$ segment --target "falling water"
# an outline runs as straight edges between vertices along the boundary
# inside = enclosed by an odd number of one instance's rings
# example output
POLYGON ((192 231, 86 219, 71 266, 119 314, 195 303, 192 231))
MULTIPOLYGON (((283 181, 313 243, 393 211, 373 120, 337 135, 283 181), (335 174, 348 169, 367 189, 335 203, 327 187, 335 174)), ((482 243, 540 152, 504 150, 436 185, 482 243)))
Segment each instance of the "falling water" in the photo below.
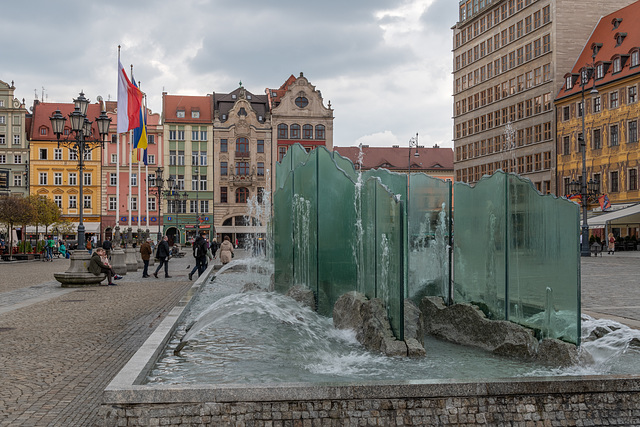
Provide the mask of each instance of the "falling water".
POLYGON ((296 256, 294 262, 294 284, 306 287, 310 286, 310 274, 309 270, 311 261, 310 249, 310 229, 309 229, 311 209, 311 202, 295 193, 293 201, 293 220, 294 244, 296 256))
POLYGON ((355 184, 354 210, 355 226, 356 235, 352 243, 352 251, 354 263, 356 267, 357 276, 356 291, 364 293, 365 287, 365 263, 363 262, 364 246, 364 233, 362 221, 362 191, 363 183, 361 167, 364 155, 362 148, 362 144, 360 144, 359 149, 358 162, 360 166, 358 169, 357 180, 355 184))
POLYGON ((550 337, 552 317, 552 312, 554 311, 553 302, 553 291, 550 287, 546 287, 545 303, 544 320, 543 337, 546 338, 550 337))
POLYGON ((380 249, 379 264, 378 268, 380 269, 379 278, 377 282, 377 288, 379 292, 377 296, 383 300, 387 309, 387 316, 389 312, 390 303, 389 298, 389 273, 391 266, 390 264, 391 260, 390 247, 387 235, 383 233, 380 240, 380 249))

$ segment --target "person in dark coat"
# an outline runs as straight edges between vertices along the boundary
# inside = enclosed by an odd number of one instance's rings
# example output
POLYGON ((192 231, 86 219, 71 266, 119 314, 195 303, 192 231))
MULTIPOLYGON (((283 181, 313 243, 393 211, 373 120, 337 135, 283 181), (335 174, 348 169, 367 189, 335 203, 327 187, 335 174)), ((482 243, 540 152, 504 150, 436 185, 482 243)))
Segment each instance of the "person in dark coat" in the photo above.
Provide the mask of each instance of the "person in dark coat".
POLYGON ((164 235, 162 240, 159 244, 157 250, 156 257, 161 261, 157 268, 155 272, 153 273, 154 277, 158 278, 158 273, 164 264, 165 274, 165 278, 170 278, 168 271, 168 262, 170 255, 170 250, 168 242, 168 236, 164 235))
POLYGON ((193 255, 195 259, 195 265, 189 274, 189 280, 192 280, 192 277, 196 270, 198 271, 198 278, 205 270, 205 266, 207 262, 207 248, 205 239, 200 234, 196 239, 193 244, 193 255))
POLYGON ((88 271, 96 275, 105 274, 107 275, 108 285, 114 286, 113 280, 122 278, 122 276, 117 275, 113 270, 109 264, 106 264, 103 260, 103 256, 106 260, 106 253, 103 248, 98 248, 93 253, 88 267, 88 271))
POLYGON ((105 251, 108 258, 110 259, 111 256, 112 246, 111 238, 106 238, 102 243, 102 247, 105 251))
POLYGON ((151 277, 148 274, 149 261, 152 253, 151 244, 152 239, 149 238, 141 245, 140 250, 141 258, 143 261, 144 266, 143 271, 142 277, 145 278, 151 277))

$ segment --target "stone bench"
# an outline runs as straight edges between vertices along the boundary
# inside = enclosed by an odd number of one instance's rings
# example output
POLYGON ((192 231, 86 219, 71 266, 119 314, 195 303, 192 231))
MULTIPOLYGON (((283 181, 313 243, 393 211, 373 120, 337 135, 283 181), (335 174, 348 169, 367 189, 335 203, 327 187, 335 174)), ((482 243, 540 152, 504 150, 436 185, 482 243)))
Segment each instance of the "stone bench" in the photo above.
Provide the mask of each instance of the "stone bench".
POLYGON ((13 257, 17 260, 34 260, 35 258, 35 257, 33 253, 30 253, 26 254, 15 254, 13 257))
POLYGON ((54 277, 57 281, 61 283, 61 287, 76 287, 93 286, 98 285, 107 278, 107 275, 104 273, 96 275, 87 271, 88 272, 70 272, 54 273, 54 277))

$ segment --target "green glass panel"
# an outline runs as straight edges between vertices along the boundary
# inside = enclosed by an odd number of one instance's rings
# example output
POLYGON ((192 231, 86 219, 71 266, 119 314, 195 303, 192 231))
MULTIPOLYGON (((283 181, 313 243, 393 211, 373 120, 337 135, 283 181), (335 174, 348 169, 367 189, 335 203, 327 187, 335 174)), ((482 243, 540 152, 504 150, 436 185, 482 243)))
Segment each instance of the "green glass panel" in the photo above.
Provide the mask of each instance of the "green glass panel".
POLYGON ((317 293, 317 216, 318 212, 317 197, 318 188, 316 155, 314 151, 308 158, 306 163, 298 165, 294 171, 295 177, 292 204, 293 238, 294 254, 294 284, 306 287, 317 293))
POLYGON ((450 202, 451 183, 419 173, 412 173, 410 178, 409 185, 410 196, 407 202, 408 218, 408 297, 418 304, 424 296, 442 296, 446 302, 449 298, 449 281, 450 277, 449 244, 451 207, 450 202))
POLYGON ((307 162, 308 158, 308 152, 299 144, 295 144, 290 146, 282 160, 276 163, 276 188, 281 188, 284 184, 289 172, 293 171, 300 164, 307 162))
POLYGON ((376 297, 382 299, 385 303, 390 324, 395 336, 400 340, 404 339, 404 288, 405 284, 404 263, 405 254, 404 221, 404 204, 400 202, 377 179, 368 181, 375 183, 375 209, 376 213, 375 227, 376 277, 376 297))
POLYGON ((468 302, 480 305, 489 317, 496 319, 505 319, 505 293, 506 289, 505 264, 505 193, 506 175, 500 171, 489 177, 483 177, 473 188, 464 183, 454 183, 454 282, 454 302, 468 302))
MULTIPOLYGON (((357 173, 351 160, 341 155, 336 151, 332 151, 332 156, 337 167, 341 170, 355 182, 357 181, 357 173)), ((319 147, 318 150, 326 148, 323 147, 319 147)))
POLYGON ((287 179, 283 182, 283 187, 276 190, 273 196, 274 209, 271 221, 273 230, 274 283, 275 291, 282 293, 286 293, 293 283, 293 232, 292 209, 293 189, 294 173, 289 173, 287 179))
POLYGON ((357 283, 354 289, 365 294, 369 299, 378 297, 376 289, 377 278, 376 272, 379 265, 377 261, 376 232, 376 191, 379 184, 378 179, 374 179, 363 182, 357 182, 355 194, 355 213, 354 217, 356 222, 355 227, 355 240, 354 250, 357 261, 357 283))
POLYGON ((508 244, 508 278, 509 320, 539 330, 543 337, 551 337, 578 344, 580 335, 579 278, 579 209, 575 203, 548 195, 542 196, 529 181, 514 175, 508 175, 508 204, 507 208, 508 222, 507 234, 508 244))
POLYGON ((355 194, 355 186, 352 180, 342 171, 337 169, 330 153, 326 150, 317 150, 318 162, 318 181, 320 185, 317 199, 320 212, 318 219, 318 313, 331 317, 335 301, 344 293, 355 290, 357 282, 357 265, 354 254, 357 249, 355 218, 356 213, 355 194))

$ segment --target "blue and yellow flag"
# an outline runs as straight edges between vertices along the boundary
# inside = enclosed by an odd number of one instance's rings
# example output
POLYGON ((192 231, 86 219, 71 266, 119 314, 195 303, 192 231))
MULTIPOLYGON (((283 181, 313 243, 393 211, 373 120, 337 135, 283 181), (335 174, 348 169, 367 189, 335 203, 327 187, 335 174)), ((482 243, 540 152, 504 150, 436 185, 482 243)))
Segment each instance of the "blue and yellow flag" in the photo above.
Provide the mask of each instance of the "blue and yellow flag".
MULTIPOLYGON (((143 161, 146 166, 147 164, 147 143, 146 120, 146 115, 145 113, 146 109, 143 105, 140 109, 139 113, 140 117, 140 125, 133 130, 133 145, 132 162, 138 162, 143 161)), ((132 75, 133 84, 137 87, 135 80, 132 75)))

